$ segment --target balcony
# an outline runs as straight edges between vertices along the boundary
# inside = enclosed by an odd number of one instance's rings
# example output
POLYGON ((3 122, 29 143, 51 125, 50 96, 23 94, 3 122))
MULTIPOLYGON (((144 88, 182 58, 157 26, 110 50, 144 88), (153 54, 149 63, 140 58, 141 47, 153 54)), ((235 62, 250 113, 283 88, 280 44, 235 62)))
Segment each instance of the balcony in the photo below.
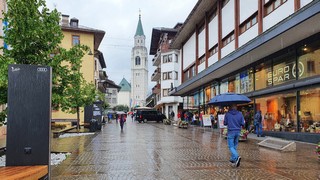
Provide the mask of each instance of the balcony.
POLYGON ((102 70, 99 70, 99 79, 102 80, 106 80, 107 78, 107 76, 106 71, 102 70))
POLYGON ((161 62, 161 50, 158 50, 153 59, 152 58, 153 66, 159 66, 161 62))
POLYGON ((107 85, 103 82, 105 82, 103 79, 102 81, 98 81, 98 90, 103 93, 107 93, 106 92, 107 85))
POLYGON ((155 70, 151 77, 151 81, 158 81, 161 77, 161 70, 162 69, 159 68, 155 69, 155 70))
POLYGON ((152 93, 155 94, 159 94, 161 91, 161 84, 156 84, 152 89, 152 93))

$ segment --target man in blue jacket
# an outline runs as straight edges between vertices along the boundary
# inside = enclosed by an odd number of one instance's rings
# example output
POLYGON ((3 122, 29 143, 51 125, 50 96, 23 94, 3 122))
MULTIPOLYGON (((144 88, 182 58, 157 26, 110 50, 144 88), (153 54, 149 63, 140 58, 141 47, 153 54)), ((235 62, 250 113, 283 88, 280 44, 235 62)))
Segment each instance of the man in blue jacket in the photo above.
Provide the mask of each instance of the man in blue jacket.
POLYGON ((230 161, 234 166, 239 167, 240 165, 241 158, 238 153, 237 150, 238 143, 241 129, 242 128, 240 127, 245 125, 244 118, 242 114, 242 113, 237 110, 237 107, 234 103, 232 106, 231 104, 231 109, 226 114, 224 120, 224 125, 226 125, 228 130, 228 134, 227 138, 228 142, 228 146, 231 153, 231 156, 230 161))

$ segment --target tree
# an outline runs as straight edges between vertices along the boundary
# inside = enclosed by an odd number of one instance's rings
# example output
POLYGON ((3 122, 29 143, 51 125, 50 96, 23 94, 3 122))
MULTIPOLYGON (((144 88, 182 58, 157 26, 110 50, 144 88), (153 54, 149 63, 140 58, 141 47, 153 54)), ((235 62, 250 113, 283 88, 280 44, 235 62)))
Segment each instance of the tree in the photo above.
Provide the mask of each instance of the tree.
POLYGON ((53 86, 52 91, 52 101, 53 107, 60 107, 64 111, 74 113, 76 109, 78 121, 79 121, 79 107, 92 103, 94 100, 95 94, 94 85, 86 82, 82 76, 80 71, 83 55, 90 49, 86 46, 82 45, 74 46, 68 50, 59 46, 63 38, 63 34, 59 24, 60 18, 60 14, 56 9, 50 12, 45 3, 45 0, 11 0, 7 1, 8 9, 7 13, 4 13, 4 19, 8 24, 7 28, 3 30, 5 34, 4 40, 10 47, 10 49, 4 49, 4 55, 0 57, 0 88, 2 92, 0 98, 0 103, 6 103, 7 95, 7 65, 12 63, 23 64, 46 65, 52 67, 53 78, 52 81, 53 86))
POLYGON ((128 112, 129 111, 129 107, 126 105, 117 105, 115 108, 116 111, 121 111, 128 112))

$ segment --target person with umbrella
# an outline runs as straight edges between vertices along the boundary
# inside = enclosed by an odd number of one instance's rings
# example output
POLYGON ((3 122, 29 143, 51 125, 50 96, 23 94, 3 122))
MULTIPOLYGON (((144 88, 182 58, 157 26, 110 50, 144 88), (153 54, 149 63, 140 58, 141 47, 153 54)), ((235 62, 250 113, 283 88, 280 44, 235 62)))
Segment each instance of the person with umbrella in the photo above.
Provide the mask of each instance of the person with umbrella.
POLYGON ((228 130, 227 141, 228 139, 228 146, 231 153, 230 162, 236 166, 237 167, 241 166, 240 165, 241 158, 238 153, 237 151, 238 143, 240 135, 241 127, 245 125, 244 118, 242 114, 242 113, 237 110, 237 106, 234 104, 231 105, 231 110, 230 110, 226 113, 224 121, 224 125, 226 125, 228 130))
POLYGON ((244 118, 241 112, 237 110, 237 108, 236 104, 250 103, 248 102, 252 101, 247 97, 243 95, 239 94, 231 93, 224 93, 226 94, 221 94, 216 96, 210 100, 209 105, 211 104, 216 105, 231 105, 229 110, 225 115, 224 121, 224 125, 227 126, 228 134, 227 136, 228 146, 231 154, 230 161, 234 166, 239 167, 240 165, 241 158, 238 153, 237 151, 238 143, 240 135, 241 127, 245 125, 244 118))

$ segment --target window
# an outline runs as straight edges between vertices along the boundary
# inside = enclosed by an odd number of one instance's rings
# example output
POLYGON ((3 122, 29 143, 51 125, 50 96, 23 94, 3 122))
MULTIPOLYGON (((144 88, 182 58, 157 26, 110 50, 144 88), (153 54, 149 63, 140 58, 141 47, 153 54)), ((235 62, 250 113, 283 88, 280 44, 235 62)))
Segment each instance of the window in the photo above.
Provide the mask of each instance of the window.
POLYGON ((80 43, 80 36, 76 35, 72 35, 72 44, 73 46, 81 44, 80 43))
POLYGON ((178 56, 179 55, 175 54, 175 62, 178 62, 178 56))
POLYGON ((175 80, 178 80, 178 72, 175 71, 175 80))
POLYGON ((262 63, 255 67, 255 90, 257 90, 265 88, 269 86, 272 86, 272 76, 270 80, 270 76, 268 79, 268 74, 271 73, 272 75, 272 71, 271 60, 267 60, 263 63, 262 63))
POLYGON ((141 64, 141 60, 139 56, 138 55, 135 59, 135 65, 140 65, 141 64))
POLYGON ((163 74, 163 80, 167 80, 167 73, 165 71, 163 74))
POLYGON ((192 77, 196 75, 196 71, 195 66, 194 64, 190 69, 190 74, 191 72, 190 77, 192 77))
POLYGON ((184 76, 184 81, 188 80, 189 78, 189 70, 185 70, 187 71, 184 71, 183 78, 184 76))
POLYGON ((298 49, 298 70, 299 68, 298 75, 298 79, 302 79, 308 77, 317 76, 315 75, 320 75, 320 40, 318 39, 311 43, 305 44, 298 49))
POLYGON ((205 58, 206 60, 205 55, 203 55, 203 56, 199 58, 199 64, 203 64, 201 63, 205 62, 205 58))
POLYGON ((168 62, 172 62, 172 55, 168 55, 168 62))
POLYGON ((212 47, 209 51, 209 57, 210 57, 216 53, 217 53, 218 49, 218 44, 216 44, 216 45, 212 47))
POLYGON ((170 89, 163 89, 163 97, 164 97, 168 96, 169 90, 170 89))
POLYGON ((234 32, 232 32, 222 40, 223 42, 222 41, 223 44, 223 48, 225 46, 234 40, 234 32))
POLYGON ((112 90, 112 95, 116 95, 117 94, 117 90, 112 90))
POLYGON ((240 34, 244 33, 244 32, 253 26, 257 23, 257 13, 256 13, 250 17, 240 25, 240 34))
POLYGON ((168 61, 168 55, 164 55, 163 58, 163 63, 167 63, 168 61))
POLYGON ((286 2, 288 0, 271 0, 266 4, 265 5, 265 9, 264 7, 265 11, 265 16, 266 16, 272 12, 277 8, 286 2))
POLYGON ((172 72, 168 72, 168 79, 172 79, 172 72))

